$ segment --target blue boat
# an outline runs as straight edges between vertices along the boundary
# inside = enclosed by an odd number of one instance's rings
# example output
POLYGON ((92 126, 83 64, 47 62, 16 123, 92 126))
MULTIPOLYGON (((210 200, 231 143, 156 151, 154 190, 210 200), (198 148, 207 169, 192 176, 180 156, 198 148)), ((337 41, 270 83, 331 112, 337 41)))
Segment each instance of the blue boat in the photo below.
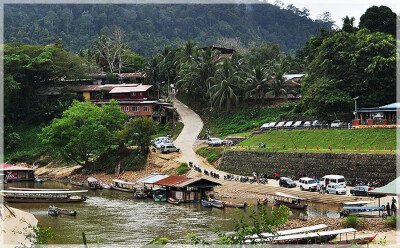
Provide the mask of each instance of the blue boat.
POLYGON ((201 204, 204 208, 205 207, 211 208, 212 206, 211 202, 203 199, 202 201, 201 199, 201 204))

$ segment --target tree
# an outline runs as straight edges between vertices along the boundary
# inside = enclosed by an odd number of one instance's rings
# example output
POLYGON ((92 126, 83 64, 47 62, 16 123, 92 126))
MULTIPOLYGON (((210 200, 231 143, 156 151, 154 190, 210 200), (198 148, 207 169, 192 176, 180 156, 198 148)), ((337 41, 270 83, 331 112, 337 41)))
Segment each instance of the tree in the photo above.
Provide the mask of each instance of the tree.
POLYGON ((123 142, 128 142, 132 141, 140 146, 140 150, 142 155, 147 155, 148 153, 151 140, 151 136, 156 133, 156 127, 154 122, 152 118, 144 116, 142 117, 137 117, 124 124, 124 129, 120 131, 118 135, 123 142))
MULTIPOLYGON (((215 231, 218 236, 218 240, 214 243, 218 245, 250 245, 246 242, 249 236, 256 236, 258 240, 256 243, 256 239, 251 239, 249 244, 267 244, 271 242, 261 234, 268 233, 277 234, 277 231, 281 230, 283 226, 288 220, 289 216, 289 208, 285 206, 281 206, 268 213, 266 206, 259 206, 256 210, 252 209, 248 219, 240 213, 237 208, 237 217, 233 221, 235 228, 234 232, 229 234, 221 232, 218 228, 214 227, 215 231)), ((209 245, 208 241, 201 240, 192 233, 187 234, 189 240, 192 245, 206 244, 209 245)))
POLYGON ((232 62, 226 60, 222 64, 216 71, 215 80, 216 84, 210 88, 209 92, 211 100, 216 109, 221 109, 225 106, 227 111, 231 110, 232 105, 238 104, 239 100, 238 96, 235 94, 234 89, 241 80, 238 75, 238 71, 234 69, 232 62))
POLYGON ((382 32, 390 34, 394 37, 396 36, 396 14, 389 7, 381 5, 383 6, 373 6, 367 9, 365 13, 360 17, 360 21, 359 26, 360 29, 365 28, 369 29, 372 32, 382 32))
POLYGON ((281 97, 286 98, 288 93, 287 91, 287 87, 285 78, 283 76, 284 73, 281 71, 277 73, 270 83, 270 90, 266 93, 266 97, 272 96, 272 95, 276 97, 276 98, 281 97))
POLYGON ((54 119, 50 125, 42 129, 40 137, 45 148, 52 156, 61 158, 68 162, 72 161, 84 166, 88 164, 90 160, 106 152, 113 145, 117 144, 117 131, 122 126, 122 122, 126 119, 126 115, 121 112, 116 102, 111 101, 109 106, 105 106, 101 109, 90 102, 82 102, 74 101, 72 105, 63 113, 62 117, 58 119, 54 119))
POLYGON ((270 88, 269 79, 270 79, 270 75, 259 65, 257 65, 252 71, 250 75, 249 74, 246 80, 246 81, 249 85, 251 89, 246 93, 245 98, 252 98, 256 100, 261 100, 261 103, 264 103, 264 99, 268 98, 267 97, 266 94, 270 88))
POLYGON ((253 47, 248 50, 250 50, 249 57, 249 64, 252 66, 262 65, 268 62, 268 61, 280 59, 279 58, 281 52, 279 47, 280 46, 271 42, 267 43, 257 47, 253 47))
POLYGON ((347 16, 341 20, 343 20, 343 25, 342 30, 349 33, 356 33, 358 28, 354 27, 354 23, 355 19, 356 18, 352 17, 351 18, 347 16))

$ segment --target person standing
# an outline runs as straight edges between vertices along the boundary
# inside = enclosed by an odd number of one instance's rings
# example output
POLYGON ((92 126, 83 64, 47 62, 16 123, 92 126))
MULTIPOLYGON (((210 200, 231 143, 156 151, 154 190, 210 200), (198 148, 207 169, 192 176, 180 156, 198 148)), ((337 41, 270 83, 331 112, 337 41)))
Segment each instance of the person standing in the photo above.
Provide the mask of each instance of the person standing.
POLYGON ((321 192, 321 187, 319 183, 317 185, 317 192, 320 193, 321 193, 320 190, 321 192))
POLYGON ((387 215, 390 216, 391 216, 391 214, 389 202, 388 202, 386 206, 387 215))
POLYGON ((392 201, 391 207, 392 215, 395 215, 397 211, 396 212, 396 208, 395 201, 392 201))

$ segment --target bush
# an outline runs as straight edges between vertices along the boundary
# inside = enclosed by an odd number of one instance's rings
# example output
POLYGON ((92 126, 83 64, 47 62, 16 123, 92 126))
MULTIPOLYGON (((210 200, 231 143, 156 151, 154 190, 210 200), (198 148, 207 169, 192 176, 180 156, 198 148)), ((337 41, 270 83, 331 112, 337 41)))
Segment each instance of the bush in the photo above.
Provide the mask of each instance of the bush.
POLYGON ((358 220, 357 216, 351 215, 349 215, 344 221, 342 224, 344 228, 357 228, 358 226, 358 220))
POLYGON ((202 147, 196 151, 199 155, 207 159, 207 161, 211 164, 218 160, 221 156, 222 154, 223 148, 218 148, 202 147))
POLYGON ((389 226, 389 227, 396 228, 397 226, 397 221, 400 221, 398 215, 395 215, 391 216, 387 221, 386 219, 385 224, 389 226))
POLYGON ((178 175, 182 175, 186 173, 186 172, 190 170, 190 169, 187 163, 181 163, 179 167, 176 170, 176 174, 178 175))

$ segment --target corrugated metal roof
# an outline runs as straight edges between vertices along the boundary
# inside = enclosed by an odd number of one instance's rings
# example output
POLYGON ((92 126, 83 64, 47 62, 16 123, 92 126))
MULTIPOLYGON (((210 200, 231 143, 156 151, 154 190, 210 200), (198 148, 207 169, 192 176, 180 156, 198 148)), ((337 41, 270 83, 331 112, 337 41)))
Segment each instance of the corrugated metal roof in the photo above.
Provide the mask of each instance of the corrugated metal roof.
POLYGON ((166 178, 170 176, 169 175, 159 174, 153 174, 151 175, 150 175, 144 178, 138 180, 135 182, 142 183, 152 184, 154 183, 161 180, 166 178))
POLYGON ((151 88, 153 86, 151 85, 139 85, 135 87, 116 87, 112 89, 109 93, 113 94, 114 93, 125 93, 140 92, 144 92, 151 88))
POLYGON ((139 78, 144 77, 144 74, 140 72, 136 72, 138 73, 121 73, 120 72, 119 77, 136 78, 139 78))
POLYGON ((14 170, 12 171, 21 170, 19 171, 26 170, 33 170, 32 168, 22 167, 23 166, 18 166, 11 164, 0 164, 0 170, 6 171, 10 171, 14 170))
POLYGON ((155 184, 160 185, 167 186, 171 186, 176 187, 175 184, 182 184, 182 183, 192 179, 193 178, 189 178, 182 176, 171 175, 169 177, 156 182, 155 184))

